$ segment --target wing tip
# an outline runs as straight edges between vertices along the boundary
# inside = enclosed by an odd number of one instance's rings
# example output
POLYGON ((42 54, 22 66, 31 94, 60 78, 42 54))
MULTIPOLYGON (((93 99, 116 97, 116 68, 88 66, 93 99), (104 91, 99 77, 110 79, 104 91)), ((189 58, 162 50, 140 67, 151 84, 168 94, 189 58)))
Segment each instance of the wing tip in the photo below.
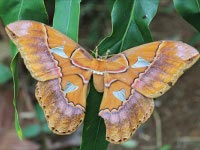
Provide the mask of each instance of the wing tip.
POLYGON ((5 29, 7 33, 12 40, 14 40, 18 37, 23 36, 28 34, 28 32, 27 32, 30 27, 34 25, 39 25, 43 24, 36 21, 28 20, 21 20, 19 21, 13 22, 9 24, 5 27, 5 29))

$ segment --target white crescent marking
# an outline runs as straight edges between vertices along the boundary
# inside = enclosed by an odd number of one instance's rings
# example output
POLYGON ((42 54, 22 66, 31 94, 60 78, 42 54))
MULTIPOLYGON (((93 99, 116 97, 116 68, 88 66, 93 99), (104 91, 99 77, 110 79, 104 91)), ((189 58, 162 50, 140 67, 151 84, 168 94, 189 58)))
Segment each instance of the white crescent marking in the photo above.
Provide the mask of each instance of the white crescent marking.
POLYGON ((78 89, 79 87, 78 86, 73 84, 74 83, 68 82, 67 81, 66 86, 64 90, 65 95, 67 93, 72 92, 78 89))
POLYGON ((52 47, 51 52, 56 54, 64 58, 68 58, 69 57, 65 54, 64 50, 64 46, 60 46, 58 47, 53 48, 52 47))
POLYGON ((125 93, 125 89, 122 89, 118 91, 113 91, 113 95, 118 99, 123 102, 126 101, 125 93))
POLYGON ((130 67, 135 68, 139 68, 146 67, 150 65, 150 63, 141 57, 138 57, 137 62, 130 67))

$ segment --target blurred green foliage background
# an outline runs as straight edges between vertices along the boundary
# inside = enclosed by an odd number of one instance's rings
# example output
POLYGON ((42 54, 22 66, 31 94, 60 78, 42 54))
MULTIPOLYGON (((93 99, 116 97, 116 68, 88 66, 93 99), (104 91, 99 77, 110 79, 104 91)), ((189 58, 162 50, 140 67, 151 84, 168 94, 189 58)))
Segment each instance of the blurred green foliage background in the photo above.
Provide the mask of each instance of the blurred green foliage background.
MULTIPOLYGON (((130 149, 141 150, 154 150, 158 148, 162 150, 171 150, 175 149, 180 150, 196 150, 200 149, 200 120, 199 116, 200 110, 200 84, 199 80, 200 70, 200 63, 198 62, 194 67, 185 74, 170 92, 156 100, 156 108, 155 112, 145 125, 140 128, 130 141, 120 145, 109 144, 108 150, 126 150, 130 149)), ((18 107, 20 123, 23 129, 23 134, 26 139, 20 142, 17 137, 14 128, 14 111, 12 103, 13 95, 13 86, 11 73, 9 67, 11 60, 11 52, 8 38, 4 30, 3 24, 1 21, 0 32, 0 140, 0 150, 8 150, 18 146, 21 149, 54 149, 58 150, 67 149, 72 150, 79 149, 81 142, 81 128, 73 134, 68 136, 59 136, 55 135, 48 129, 44 115, 35 98, 34 91, 36 81, 31 78, 21 59, 19 65, 19 90, 18 107)), ((154 40, 162 40, 166 39, 175 40, 180 40, 188 43, 198 49, 200 49, 200 15, 199 0, 189 0, 185 1, 175 0, 173 2, 169 0, 160 0, 157 14, 150 25, 150 29, 154 40), (174 4, 179 13, 174 9, 174 4), (189 24, 185 21, 189 21, 192 25, 189 24), (193 2, 197 3, 195 6, 193 2)), ((82 0, 81 5, 79 32, 79 44, 89 50, 94 50, 101 40, 110 34, 112 30, 111 21, 111 12, 115 0, 82 0)), ((52 25, 53 21, 55 1, 51 0, 46 0, 45 4, 49 17, 49 24, 52 25)), ((3 3, 1 3, 0 8, 3 8, 3 3)))

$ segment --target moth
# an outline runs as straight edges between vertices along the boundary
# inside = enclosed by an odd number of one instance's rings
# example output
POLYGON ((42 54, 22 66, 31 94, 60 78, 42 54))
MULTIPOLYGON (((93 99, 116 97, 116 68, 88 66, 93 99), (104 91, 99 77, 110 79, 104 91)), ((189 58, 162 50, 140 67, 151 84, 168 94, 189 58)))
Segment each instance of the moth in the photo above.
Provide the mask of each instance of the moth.
POLYGON ((88 52, 78 44, 66 36, 52 28, 44 24, 33 21, 17 21, 6 26, 7 33, 11 39, 17 46, 27 68, 33 77, 38 81, 35 92, 36 98, 43 109, 50 129, 55 133, 61 135, 69 134, 75 131, 83 121, 85 113, 86 101, 88 90, 88 85, 92 75, 95 88, 98 92, 103 92, 103 96, 99 112, 99 116, 104 119, 106 127, 106 140, 112 143, 121 143, 128 140, 138 128, 142 124, 151 116, 154 108, 154 103, 153 99, 162 95, 172 87, 179 77, 199 59, 200 55, 196 49, 184 43, 175 41, 159 41, 146 44, 129 49, 106 59, 100 58, 95 58, 88 52))

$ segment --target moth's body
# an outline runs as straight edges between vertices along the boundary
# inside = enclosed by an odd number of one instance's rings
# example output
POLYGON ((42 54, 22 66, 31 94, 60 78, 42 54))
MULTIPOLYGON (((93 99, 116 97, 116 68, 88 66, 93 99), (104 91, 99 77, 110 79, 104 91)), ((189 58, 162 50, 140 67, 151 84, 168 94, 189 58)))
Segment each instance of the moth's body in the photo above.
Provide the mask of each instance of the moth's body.
POLYGON ((73 65, 85 70, 90 70, 93 75, 93 79, 95 87, 98 92, 102 92, 104 91, 104 87, 109 87, 110 83, 110 82, 114 82, 113 81, 107 82, 109 81, 104 81, 105 77, 104 76, 111 73, 111 74, 115 74, 124 72, 129 68, 128 63, 128 61, 125 55, 123 54, 116 55, 113 57, 107 59, 103 58, 94 59, 89 53, 82 49, 81 48, 77 48, 73 53, 70 58, 71 62, 73 65), (83 52, 84 51, 84 54, 83 52))
POLYGON ((38 82, 36 89, 36 97, 43 108, 48 124, 52 131, 58 134, 69 134, 75 131, 84 119, 84 115, 86 104, 86 99, 88 91, 88 84, 92 75, 93 75, 94 84, 97 91, 104 92, 99 114, 104 119, 106 126, 106 139, 113 143, 121 143, 128 140, 138 127, 148 119, 152 113, 154 106, 153 98, 156 98, 163 94, 173 85, 186 69, 192 66, 199 59, 199 52, 190 46, 181 42, 171 41, 159 41, 146 44, 126 50, 107 59, 95 59, 85 50, 72 40, 50 27, 40 23, 32 21, 20 21, 6 26, 6 30, 9 36, 18 47, 26 66, 32 75, 38 82))
MULTIPOLYGON (((104 59, 95 59, 91 62, 90 66, 91 66, 90 70, 93 75, 93 82, 95 87, 98 92, 103 92, 104 88, 104 75, 106 72, 106 60, 104 59)), ((75 61, 73 64, 76 65, 75 61)), ((84 67, 81 68, 84 69, 84 67)))

